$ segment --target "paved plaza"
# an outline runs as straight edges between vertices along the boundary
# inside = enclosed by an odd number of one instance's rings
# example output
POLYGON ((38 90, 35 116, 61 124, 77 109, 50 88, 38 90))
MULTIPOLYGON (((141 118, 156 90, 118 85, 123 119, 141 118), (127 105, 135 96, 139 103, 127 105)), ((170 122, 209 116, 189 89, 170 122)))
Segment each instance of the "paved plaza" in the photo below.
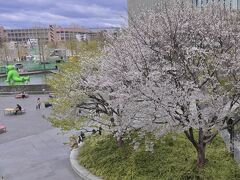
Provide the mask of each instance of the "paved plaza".
POLYGON ((69 160, 70 149, 68 145, 64 145, 63 143, 68 141, 68 136, 60 134, 58 129, 51 127, 50 123, 45 119, 43 118, 49 115, 51 109, 47 109, 42 106, 40 111, 35 109, 37 98, 40 97, 42 101, 46 101, 48 97, 43 95, 30 95, 30 97, 26 99, 16 99, 12 96, 0 96, 0 123, 7 126, 7 133, 0 134, 0 179, 9 180, 77 180, 79 179, 72 169, 69 160), (4 116, 3 109, 16 106, 16 104, 20 104, 26 111, 26 113, 22 115, 18 115, 4 116))

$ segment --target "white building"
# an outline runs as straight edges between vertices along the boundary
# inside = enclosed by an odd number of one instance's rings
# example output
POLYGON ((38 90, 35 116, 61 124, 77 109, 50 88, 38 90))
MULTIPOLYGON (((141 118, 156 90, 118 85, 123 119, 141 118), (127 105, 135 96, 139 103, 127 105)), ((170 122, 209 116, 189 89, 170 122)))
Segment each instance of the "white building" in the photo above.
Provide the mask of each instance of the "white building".
POLYGON ((219 2, 223 3, 224 6, 229 8, 232 9, 240 9, 240 0, 192 0, 192 2, 195 6, 200 7, 206 5, 207 3, 218 2, 219 2))
MULTIPOLYGON (((157 5, 160 6, 164 5, 165 2, 169 2, 169 0, 128 0, 128 9, 129 19, 134 16, 138 15, 142 12, 144 12, 150 9, 154 9, 157 5)), ((240 0, 182 0, 185 2, 189 1, 191 3, 195 6, 197 7, 201 7, 207 4, 207 3, 216 2, 221 2, 225 6, 232 9, 240 9, 240 0)))
POLYGON ((86 41, 87 39, 87 34, 77 34, 76 37, 77 40, 80 41, 86 41))
POLYGON ((129 18, 130 18, 139 14, 142 12, 146 11, 147 10, 152 9, 158 4, 162 5, 166 0, 128 0, 128 10, 129 18))

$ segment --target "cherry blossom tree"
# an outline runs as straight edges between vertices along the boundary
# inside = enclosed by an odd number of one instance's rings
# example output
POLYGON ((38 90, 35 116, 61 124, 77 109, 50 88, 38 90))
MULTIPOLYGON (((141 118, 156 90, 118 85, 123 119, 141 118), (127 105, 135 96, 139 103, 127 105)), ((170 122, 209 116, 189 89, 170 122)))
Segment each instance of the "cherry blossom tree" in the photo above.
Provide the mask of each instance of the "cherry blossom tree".
POLYGON ((206 145, 210 143, 215 138, 219 131, 227 128, 226 122, 231 119, 234 123, 238 122, 239 97, 240 57, 239 44, 240 28, 238 12, 228 10, 216 3, 204 7, 200 9, 192 7, 192 5, 178 1, 172 1, 163 7, 146 13, 139 17, 134 17, 128 28, 123 29, 120 35, 116 38, 109 38, 109 43, 105 50, 106 54, 102 61, 102 67, 106 81, 112 87, 117 87, 114 92, 119 97, 126 97, 131 100, 131 104, 129 112, 134 114, 132 122, 139 124, 143 131, 153 133, 158 137, 170 132, 184 132, 186 136, 194 146, 197 152, 198 165, 202 166, 206 163, 205 152, 206 145))
POLYGON ((129 96, 122 96, 121 94, 115 93, 119 88, 122 89, 122 85, 112 84, 110 83, 111 77, 105 76, 101 64, 102 56, 94 52, 90 53, 82 52, 80 60, 73 62, 69 62, 62 67, 60 72, 52 77, 49 81, 57 97, 53 99, 53 108, 51 117, 49 118, 54 126, 60 127, 64 130, 79 129, 86 127, 100 128, 116 137, 117 142, 120 147, 123 145, 125 135, 133 129, 139 129, 139 126, 134 126, 134 118, 135 114, 132 110, 131 106, 134 106, 129 96))
POLYGON ((67 120, 74 123, 72 127, 76 127, 75 119, 79 117, 78 121, 86 123, 90 126, 100 126, 115 136, 120 147, 122 146, 124 136, 135 130, 141 130, 142 135, 146 133, 152 133, 159 137, 171 132, 184 132, 187 138, 197 151, 198 166, 202 166, 206 163, 205 152, 206 146, 215 138, 219 131, 228 128, 227 122, 231 120, 233 125, 238 122, 239 108, 240 55, 239 46, 240 26, 238 12, 228 10, 216 3, 208 5, 201 9, 193 8, 191 4, 171 0, 163 6, 137 17, 132 18, 129 27, 123 28, 117 37, 107 37, 107 43, 101 56, 85 56, 74 65, 75 71, 67 70, 63 72, 56 79, 64 79, 54 89, 59 92, 57 97, 54 101, 56 106, 54 117, 56 121, 67 120))

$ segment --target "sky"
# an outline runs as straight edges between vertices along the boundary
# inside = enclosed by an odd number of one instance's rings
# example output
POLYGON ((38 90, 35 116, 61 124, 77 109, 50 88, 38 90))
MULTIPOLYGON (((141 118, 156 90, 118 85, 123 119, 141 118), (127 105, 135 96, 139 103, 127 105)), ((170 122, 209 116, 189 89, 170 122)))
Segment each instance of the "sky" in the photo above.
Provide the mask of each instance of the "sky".
POLYGON ((77 25, 81 27, 91 28, 112 27, 117 27, 126 24, 127 6, 127 0, 0 0, 0 26, 4 26, 6 28, 21 28, 41 26, 43 27, 52 24, 66 27, 70 25, 77 25))

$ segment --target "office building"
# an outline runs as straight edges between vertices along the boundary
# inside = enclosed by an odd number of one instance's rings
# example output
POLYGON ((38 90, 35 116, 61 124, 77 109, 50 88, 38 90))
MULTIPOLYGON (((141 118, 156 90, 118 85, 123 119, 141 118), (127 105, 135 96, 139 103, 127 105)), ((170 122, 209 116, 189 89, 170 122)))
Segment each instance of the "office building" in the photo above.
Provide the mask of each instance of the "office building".
POLYGON ((200 7, 206 5, 208 3, 221 2, 226 8, 235 9, 240 9, 240 0, 192 0, 192 2, 195 6, 200 7))
POLYGON ((128 0, 128 12, 129 18, 136 16, 148 10, 153 9, 158 5, 162 6, 165 1, 168 1, 166 0, 128 0))
MULTIPOLYGON (((146 12, 148 10, 153 9, 157 6, 159 7, 163 6, 165 2, 169 2, 169 0, 128 0, 128 10, 129 18, 140 15, 142 12, 146 12)), ((194 6, 198 7, 202 7, 208 3, 219 2, 221 2, 226 8, 235 9, 240 9, 240 0, 182 0, 185 2, 189 1, 190 4, 191 2, 194 6)))
MULTIPOLYGON (((168 1, 170 0, 128 0, 128 10, 129 18, 136 16, 142 13, 143 12, 147 12, 145 11, 150 10, 156 8, 156 6, 161 7, 165 6, 163 5, 170 2, 168 1)), ((190 1, 188 2, 193 3, 191 2, 195 0, 182 0, 185 2, 190 1)))

